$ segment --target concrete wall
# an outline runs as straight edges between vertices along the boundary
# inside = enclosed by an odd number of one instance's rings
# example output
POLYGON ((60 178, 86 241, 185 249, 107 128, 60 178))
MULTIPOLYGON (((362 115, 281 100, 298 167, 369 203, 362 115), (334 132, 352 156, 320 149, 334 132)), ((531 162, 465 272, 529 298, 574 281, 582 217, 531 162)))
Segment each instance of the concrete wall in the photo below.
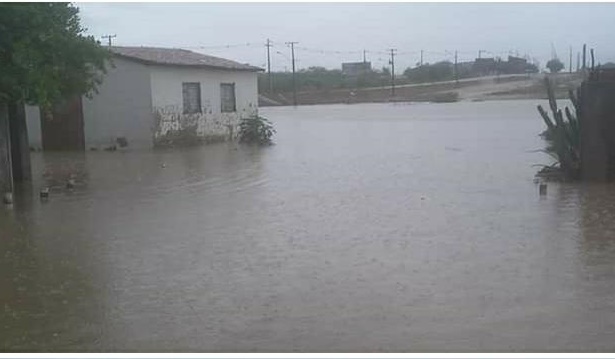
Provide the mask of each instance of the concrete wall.
POLYGON ((157 66, 152 68, 151 77, 153 113, 155 124, 155 134, 156 138, 163 141, 167 138, 175 138, 185 136, 203 139, 227 139, 236 135, 238 122, 242 118, 258 114, 257 74, 253 72, 246 72, 157 66), (182 82, 199 82, 201 86, 201 98, 202 114, 183 114, 182 82), (220 83, 235 83, 236 113, 221 113, 220 83))
POLYGON ((4 103, 0 103, 0 196, 3 196, 5 192, 12 192, 13 186, 10 150, 10 135, 9 131, 8 108, 4 103))
MULTIPOLYGON (((227 139, 236 135, 239 119, 258 113, 257 73, 253 72, 245 72, 160 66, 149 66, 118 58, 114 58, 115 67, 109 66, 108 72, 93 99, 83 98, 84 129, 86 149, 94 147, 102 149, 114 144, 119 136, 127 139, 129 148, 151 148, 156 139, 162 140, 180 137, 187 132, 198 139, 227 139), (201 94, 202 114, 183 115, 182 82, 199 82, 201 86, 201 94), (221 113, 220 83, 235 83, 236 107, 237 111, 233 113, 221 113)), ((30 136, 30 146, 38 148, 42 147, 40 118, 39 109, 35 106, 27 106, 27 123, 30 136)))
POLYGON ((26 105, 25 108, 27 129, 28 133, 29 142, 29 146, 38 150, 42 149, 41 125, 40 116, 40 110, 38 106, 34 106, 26 105))
POLYGON ((581 135, 580 142, 582 171, 582 179, 590 181, 610 181, 615 180, 615 81, 588 81, 583 83, 581 90, 582 105, 581 110, 581 135))
POLYGON ((107 74, 104 78, 97 94, 91 99, 84 97, 83 102, 84 128, 86 149, 93 147, 102 148, 115 144, 118 137, 123 137, 127 139, 129 148, 151 147, 153 138, 151 108, 152 104, 150 78, 150 68, 144 65, 118 58, 113 61, 115 67, 109 66, 107 74))

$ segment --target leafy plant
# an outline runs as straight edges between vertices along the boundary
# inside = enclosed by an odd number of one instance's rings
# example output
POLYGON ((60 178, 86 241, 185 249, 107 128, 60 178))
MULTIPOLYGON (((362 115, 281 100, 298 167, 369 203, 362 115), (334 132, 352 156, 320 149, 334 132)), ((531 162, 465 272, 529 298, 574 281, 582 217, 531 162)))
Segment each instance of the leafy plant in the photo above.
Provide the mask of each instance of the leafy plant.
POLYGON ((555 58, 550 60, 549 60, 546 65, 546 66, 550 71, 552 73, 557 73, 564 69, 564 65, 559 59, 555 58))
POLYGON ((541 172, 551 172, 555 169, 559 169, 567 179, 579 179, 581 163, 580 156, 580 110, 579 97, 580 91, 577 89, 576 93, 570 89, 569 93, 570 99, 575 109, 574 115, 568 107, 564 107, 565 119, 561 109, 558 109, 552 85, 549 79, 545 77, 545 83, 547 90, 551 113, 551 117, 540 104, 537 108, 547 127, 543 135, 548 144, 545 152, 555 158, 557 162, 551 166, 545 166, 541 172))
POLYGON ((110 56, 108 50, 100 46, 94 37, 85 35, 85 29, 81 26, 78 8, 69 3, 1 3, 0 8, 0 80, 0 102, 10 103, 22 101, 31 104, 49 106, 70 96, 91 93, 101 83, 106 67, 106 62, 110 56))
POLYGON ((239 130, 238 134, 240 143, 263 145, 268 145, 272 144, 272 135, 276 132, 270 121, 263 117, 257 116, 243 118, 239 125, 239 130))

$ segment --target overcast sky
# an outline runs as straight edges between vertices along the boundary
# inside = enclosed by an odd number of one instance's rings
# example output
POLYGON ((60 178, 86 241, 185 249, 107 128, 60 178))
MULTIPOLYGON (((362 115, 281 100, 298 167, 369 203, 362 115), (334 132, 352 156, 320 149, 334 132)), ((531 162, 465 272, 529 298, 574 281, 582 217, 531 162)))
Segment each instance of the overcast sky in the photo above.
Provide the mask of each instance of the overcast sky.
POLYGON ((542 67, 551 56, 553 45, 559 58, 568 66, 569 48, 573 47, 573 67, 576 67, 576 54, 585 42, 596 51, 597 62, 615 61, 615 3, 514 3, 386 3, 107 3, 76 3, 80 9, 83 24, 91 35, 116 34, 113 45, 176 47, 189 49, 263 67, 267 64, 265 42, 268 37, 273 41, 272 56, 272 70, 290 70, 290 50, 284 42, 296 41, 297 68, 313 66, 340 68, 342 62, 361 61, 363 56, 362 50, 367 50, 366 58, 376 67, 388 66, 387 49, 397 48, 396 73, 420 61, 420 49, 424 50, 424 63, 453 59, 455 50, 459 51, 459 61, 473 60, 481 49, 483 57, 518 55, 537 59, 542 67))

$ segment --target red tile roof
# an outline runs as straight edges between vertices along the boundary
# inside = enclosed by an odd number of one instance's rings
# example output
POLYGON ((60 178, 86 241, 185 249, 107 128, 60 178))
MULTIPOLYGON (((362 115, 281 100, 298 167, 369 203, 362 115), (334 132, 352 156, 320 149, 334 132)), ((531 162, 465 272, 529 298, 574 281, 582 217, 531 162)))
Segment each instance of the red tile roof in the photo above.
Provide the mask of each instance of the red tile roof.
POLYGON ((263 71, 261 68, 225 59, 202 54, 187 50, 179 49, 148 47, 135 47, 113 46, 109 49, 114 55, 147 64, 159 65, 214 68, 241 71, 263 71))

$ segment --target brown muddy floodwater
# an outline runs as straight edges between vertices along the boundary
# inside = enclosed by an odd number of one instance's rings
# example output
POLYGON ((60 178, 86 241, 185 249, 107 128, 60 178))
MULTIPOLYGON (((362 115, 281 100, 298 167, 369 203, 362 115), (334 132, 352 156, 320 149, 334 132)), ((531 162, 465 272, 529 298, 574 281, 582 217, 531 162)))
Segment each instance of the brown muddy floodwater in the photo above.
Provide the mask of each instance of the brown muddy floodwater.
POLYGON ((183 150, 33 154, 34 190, 20 194, 12 208, 0 207, 0 350, 5 351, 288 352, 615 351, 615 186, 550 184, 547 197, 539 198, 532 165, 549 162, 543 153, 531 152, 544 146, 537 134, 544 128, 533 101, 445 104, 364 104, 261 109, 261 113, 276 123, 277 145, 262 149, 223 144, 183 150), (45 204, 40 202, 36 193, 44 181, 58 184, 45 204), (71 173, 77 174, 77 186, 71 194, 60 186, 71 173))

